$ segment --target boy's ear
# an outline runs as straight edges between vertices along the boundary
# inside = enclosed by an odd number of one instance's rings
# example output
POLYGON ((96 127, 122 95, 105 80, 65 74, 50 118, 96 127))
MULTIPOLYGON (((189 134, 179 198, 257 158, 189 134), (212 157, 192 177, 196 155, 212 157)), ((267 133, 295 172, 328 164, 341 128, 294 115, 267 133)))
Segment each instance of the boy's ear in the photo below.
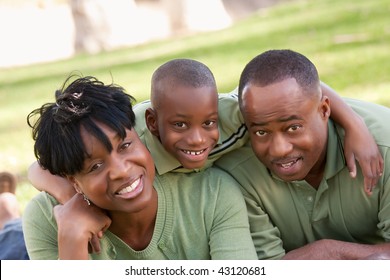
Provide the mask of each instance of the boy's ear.
POLYGON ((152 108, 148 108, 145 112, 145 119, 147 127, 152 134, 157 137, 159 137, 159 132, 157 122, 157 115, 156 111, 152 108))

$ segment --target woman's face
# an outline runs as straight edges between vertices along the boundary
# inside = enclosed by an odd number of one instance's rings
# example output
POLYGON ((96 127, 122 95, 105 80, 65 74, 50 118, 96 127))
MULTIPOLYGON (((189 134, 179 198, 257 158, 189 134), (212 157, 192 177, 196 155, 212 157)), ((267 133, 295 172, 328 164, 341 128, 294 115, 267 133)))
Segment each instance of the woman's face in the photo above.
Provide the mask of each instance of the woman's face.
POLYGON ((137 212, 147 207, 152 200, 154 191, 153 184, 155 173, 154 162, 149 152, 140 140, 134 129, 130 130, 126 129, 126 137, 123 139, 114 131, 105 125, 97 123, 97 124, 107 136, 113 148, 111 152, 95 137, 83 128, 81 128, 81 133, 86 150, 88 155, 84 162, 83 170, 69 179, 75 183, 77 188, 87 196, 94 204, 103 209, 111 211, 137 212))

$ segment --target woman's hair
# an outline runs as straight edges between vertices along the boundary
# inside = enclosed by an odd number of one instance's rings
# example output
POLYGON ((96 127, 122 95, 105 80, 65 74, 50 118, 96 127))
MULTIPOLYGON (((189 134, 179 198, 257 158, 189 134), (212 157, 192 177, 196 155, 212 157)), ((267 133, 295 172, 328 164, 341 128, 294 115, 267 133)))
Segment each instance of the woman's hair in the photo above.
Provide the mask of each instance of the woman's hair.
POLYGON ((104 144, 108 151, 113 150, 109 140, 96 123, 104 124, 116 132, 123 140, 126 135, 125 128, 132 129, 135 124, 135 116, 131 105, 135 100, 132 96, 127 94, 123 88, 114 84, 107 85, 91 76, 77 78, 71 82, 73 75, 66 79, 61 89, 55 92, 56 103, 47 103, 31 112, 27 118, 27 123, 32 129, 32 136, 35 141, 34 152, 39 164, 53 174, 62 176, 73 175, 81 171, 87 154, 81 135, 81 128, 86 130, 104 144))

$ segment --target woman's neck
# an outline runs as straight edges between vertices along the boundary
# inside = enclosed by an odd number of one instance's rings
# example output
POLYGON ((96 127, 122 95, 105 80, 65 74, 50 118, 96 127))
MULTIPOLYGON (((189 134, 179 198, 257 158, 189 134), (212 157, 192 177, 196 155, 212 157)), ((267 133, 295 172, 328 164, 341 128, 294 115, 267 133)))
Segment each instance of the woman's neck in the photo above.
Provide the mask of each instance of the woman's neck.
POLYGON ((153 189, 153 193, 154 191, 152 202, 148 206, 148 207, 137 213, 111 212, 110 211, 110 215, 112 222, 109 228, 109 230, 117 236, 127 244, 133 249, 138 251, 146 248, 149 244, 153 236, 154 229, 157 215, 158 200, 157 196, 157 192, 153 189))

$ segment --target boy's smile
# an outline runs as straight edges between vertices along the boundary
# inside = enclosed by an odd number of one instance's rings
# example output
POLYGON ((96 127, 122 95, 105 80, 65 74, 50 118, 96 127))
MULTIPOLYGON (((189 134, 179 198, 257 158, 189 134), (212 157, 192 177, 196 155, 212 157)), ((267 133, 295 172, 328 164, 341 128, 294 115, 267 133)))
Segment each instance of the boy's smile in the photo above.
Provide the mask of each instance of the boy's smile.
POLYGON ((191 169, 198 169, 204 166, 209 154, 217 143, 219 138, 218 123, 218 94, 215 88, 211 87, 203 87, 197 88, 186 86, 176 86, 171 89, 170 94, 165 94, 164 100, 156 111, 157 124, 158 130, 158 136, 164 148, 176 158, 184 168, 191 169))

